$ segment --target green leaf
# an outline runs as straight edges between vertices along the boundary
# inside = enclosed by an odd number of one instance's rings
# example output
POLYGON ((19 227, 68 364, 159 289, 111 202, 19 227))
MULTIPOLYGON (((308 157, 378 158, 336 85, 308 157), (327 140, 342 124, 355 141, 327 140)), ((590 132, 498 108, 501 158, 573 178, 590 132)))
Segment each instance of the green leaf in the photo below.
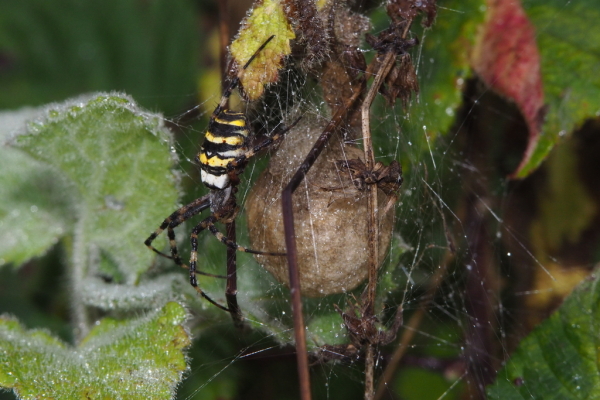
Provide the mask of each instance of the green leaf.
POLYGON ((20 399, 75 399, 79 398, 98 399, 145 399, 172 398, 187 366, 185 356, 182 350, 190 345, 190 339, 182 324, 186 318, 186 312, 181 305, 171 302, 158 311, 136 320, 122 321, 107 318, 99 322, 79 346, 72 348, 44 331, 36 330, 28 331, 12 318, 4 316, 0 318, 0 385, 8 389, 13 389, 20 399))
POLYGON ((598 355, 597 350, 600 344, 599 330, 600 326, 600 294, 599 275, 595 274, 577 288, 551 317, 536 328, 528 337, 523 340, 504 368, 498 374, 497 380, 488 390, 489 399, 585 399, 598 398, 600 394, 600 371, 598 367, 598 355))
MULTIPOLYGON (((131 99, 121 95, 98 95, 90 99, 73 100, 47 108, 44 118, 28 124, 27 131, 14 137, 14 144, 33 158, 40 174, 50 173, 69 183, 74 190, 62 192, 62 204, 68 205, 61 212, 76 221, 68 229, 74 237, 71 252, 74 266, 86 275, 95 273, 94 268, 116 280, 133 284, 150 265, 154 255, 142 244, 145 238, 164 218, 167 210, 173 209, 177 198, 175 178, 170 169, 173 162, 170 132, 163 126, 161 116, 141 110, 131 99), (42 162, 47 167, 39 167, 42 162)), ((46 194, 39 199, 42 210, 58 206, 49 200, 46 191, 40 190, 46 194)), ((18 200, 15 194, 26 190, 16 180, 11 187, 9 194, 18 200)), ((43 221, 36 221, 37 227, 42 226, 43 221)), ((35 184, 31 180, 23 183, 30 185, 35 184)), ((35 247, 40 244, 33 240, 35 247)), ((51 192, 59 190, 55 186, 51 192)))
POLYGON ((0 265, 13 262, 17 267, 32 257, 41 255, 56 242, 65 233, 72 218, 65 212, 68 200, 62 196, 68 191, 68 185, 58 179, 41 163, 33 161, 25 155, 13 149, 2 148, 0 152, 0 168, 3 172, 0 176, 0 247, 0 265))
MULTIPOLYGON (((59 239, 73 222, 73 218, 68 212, 70 197, 64 195, 69 192, 69 184, 54 174, 42 163, 36 161, 22 152, 6 146, 0 146, 0 222, 0 266, 12 262, 16 267, 33 257, 41 255, 59 239)), ((28 109, 20 111, 0 113, 0 143, 4 142, 10 133, 24 126, 25 121, 39 114, 39 110, 28 109)))
MULTIPOLYGON (((541 59, 541 71, 547 114, 541 132, 533 138, 527 155, 515 176, 524 177, 531 173, 547 156, 560 137, 578 128, 586 119, 595 117, 600 111, 600 79, 595 71, 600 63, 599 49, 600 35, 595 23, 600 17, 596 2, 590 0, 567 3, 557 0, 546 2, 528 0, 523 2, 523 6, 536 31, 536 37, 541 59)), ((409 143, 402 158, 410 157, 420 162, 433 146, 432 140, 448 131, 454 121, 456 112, 462 101, 462 86, 471 73, 469 60, 477 32, 487 9, 484 1, 473 0, 466 2, 447 1, 440 7, 434 26, 417 34, 423 44, 413 54, 421 88, 417 101, 409 107, 407 116, 400 122, 402 133, 409 143)), ((384 132, 397 131, 398 119, 388 119, 381 127, 384 132)), ((381 148, 394 148, 396 137, 390 134, 387 143, 380 138, 381 148)))

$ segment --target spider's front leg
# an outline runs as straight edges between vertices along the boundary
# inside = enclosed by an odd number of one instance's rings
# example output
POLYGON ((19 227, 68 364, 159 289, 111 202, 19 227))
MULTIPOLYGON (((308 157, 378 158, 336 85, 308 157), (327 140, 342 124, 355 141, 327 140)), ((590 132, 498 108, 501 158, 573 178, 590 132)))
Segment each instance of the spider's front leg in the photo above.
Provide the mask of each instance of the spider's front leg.
POLYGON ((210 200, 208 195, 202 197, 187 205, 180 208, 174 212, 161 223, 161 225, 143 242, 146 246, 157 254, 166 258, 177 260, 179 257, 174 256, 178 253, 176 247, 174 233, 173 229, 194 215, 198 214, 210 206, 210 200), (168 256, 152 246, 152 242, 167 228, 173 257, 168 256))
MULTIPOLYGON (((162 222, 160 226, 146 239, 144 243, 148 248, 164 258, 172 259, 176 265, 186 269, 190 269, 187 265, 183 263, 178 251, 175 235, 174 228, 198 214, 210 206, 210 199, 208 194, 179 209, 174 212, 162 222), (152 243, 166 228, 169 241, 171 256, 167 255, 155 248, 152 243)), ((226 276, 210 274, 199 271, 197 272, 203 275, 225 279, 226 276)))

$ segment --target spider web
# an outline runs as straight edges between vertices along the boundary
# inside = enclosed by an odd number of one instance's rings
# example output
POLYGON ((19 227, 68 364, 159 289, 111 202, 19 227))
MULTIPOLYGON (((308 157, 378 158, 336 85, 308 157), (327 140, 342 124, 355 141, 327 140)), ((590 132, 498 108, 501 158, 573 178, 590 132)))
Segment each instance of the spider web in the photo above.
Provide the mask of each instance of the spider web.
MULTIPOLYGON (((395 342, 377 349, 376 383, 393 362, 403 337, 412 335, 398 368, 386 388, 387 398, 430 399, 480 398, 478 388, 492 378, 506 355, 513 351, 519 339, 536 324, 567 289, 556 282, 571 281, 589 269, 598 257, 575 256, 576 251, 586 254, 596 230, 577 236, 587 226, 582 222, 571 236, 570 252, 546 244, 563 240, 554 228, 564 221, 546 217, 562 199, 547 185, 556 170, 549 166, 522 182, 511 182, 506 178, 518 164, 527 143, 527 126, 517 108, 493 93, 463 70, 457 72, 451 96, 441 77, 455 60, 447 57, 450 41, 440 41, 435 31, 444 31, 449 19, 482 14, 478 4, 441 4, 436 24, 429 30, 412 27, 420 42, 411 52, 419 78, 420 92, 404 110, 401 104, 389 105, 379 96, 370 110, 376 160, 388 164, 395 159, 403 166, 404 180, 395 209, 394 228, 378 278, 377 316, 383 331, 391 327, 396 310, 402 311, 404 323, 395 342)), ((238 253, 238 300, 252 330, 241 331, 234 327, 228 314, 197 298, 185 275, 165 259, 154 273, 179 272, 194 318, 190 323, 196 342, 189 354, 193 365, 177 396, 187 399, 224 397, 297 398, 297 387, 289 289, 262 268, 252 255, 238 253)), ((269 88, 268 96, 261 104, 239 104, 232 107, 246 112, 257 135, 266 135, 299 116, 314 125, 316 135, 333 112, 324 104, 318 83, 291 68, 281 72, 280 83, 269 88)), ((221 97, 216 94, 187 112, 167 117, 175 133, 182 192, 181 205, 205 194, 194 158, 199 149, 210 113, 221 97)), ((346 293, 304 300, 305 321, 309 324, 309 348, 348 343, 346 328, 334 305, 346 310, 349 303, 357 303, 365 286, 365 282, 346 293)), ((311 368, 314 398, 363 398, 364 364, 362 355, 317 364, 311 368)), ((276 250, 249 237, 247 223, 247 201, 270 157, 263 153, 246 168, 238 194, 237 243, 265 251, 276 250)), ((224 275, 226 248, 206 231, 200 237, 200 270, 224 275)), ((200 284, 214 299, 224 304, 225 281, 199 276, 200 284)), ((205 214, 177 229, 177 236, 184 261, 189 255, 189 231, 205 214)), ((589 187, 596 181, 576 176, 580 186, 567 188, 579 199, 589 197, 581 187, 589 187)), ((372 16, 377 32, 386 26, 385 10, 377 9, 372 16)), ((302 183, 294 197, 311 199, 305 188, 320 185, 318 179, 302 183)), ((561 18, 557 14, 540 32, 540 37, 558 26, 561 18)), ((310 144, 301 129, 287 134, 310 144)), ((330 224, 332 235, 346 235, 340 225, 330 224)), ((317 235, 310 235, 316 247, 329 245, 317 235)), ((279 186, 284 179, 277 176, 264 185, 279 186)), ((585 128, 575 143, 587 143, 585 128)), ((191 104, 197 102, 193 94, 181 94, 191 104)), ((568 202, 569 210, 589 208, 568 202)), ((337 249, 343 255, 353 243, 337 249)), ((374 50, 365 50, 368 60, 374 56, 374 50)), ((563 1, 560 5, 565 9, 573 2, 563 1)), ((361 146, 363 140, 346 137, 361 146)), ((586 220, 596 220, 590 211, 586 220)))
MULTIPOLYGON (((443 57, 435 58, 423 48, 429 44, 429 30, 417 33, 421 42, 412 54, 420 79, 421 93, 406 110, 399 104, 392 106, 378 98, 372 108, 372 127, 377 161, 385 163, 398 159, 404 169, 404 181, 396 208, 395 223, 390 245, 379 273, 378 314, 383 330, 391 325, 395 311, 400 309, 404 316, 404 324, 394 344, 380 348, 376 362, 378 376, 391 363, 402 336, 412 336, 396 377, 387 387, 388 392, 402 398, 455 398, 468 387, 475 387, 470 397, 479 398, 483 385, 491 383, 504 357, 514 349, 518 341, 549 310, 539 303, 540 296, 557 291, 553 283, 559 278, 556 271, 547 267, 548 261, 563 268, 568 267, 534 245, 523 229, 523 206, 536 207, 536 203, 527 199, 526 188, 541 181, 538 173, 524 183, 512 183, 506 177, 516 166, 526 144, 526 125, 517 108, 494 94, 474 78, 459 78, 464 97, 459 108, 447 104, 443 111, 451 122, 444 131, 427 111, 409 112, 429 101, 443 57), (503 137, 491 130, 486 120, 500 125, 499 130, 516 132, 498 155, 493 148, 503 137)), ((294 373, 289 290, 262 269, 252 257, 242 254, 238 258, 239 299, 243 311, 254 317, 267 318, 250 322, 266 335, 250 336, 238 352, 223 356, 210 380, 182 392, 182 398, 200 398, 214 380, 227 379, 230 370, 243 371, 256 365, 261 372, 283 364, 281 374, 294 373), (259 279, 260 285, 247 282, 259 279)), ((247 109, 253 125, 263 133, 272 131, 281 120, 290 121, 300 114, 306 119, 326 121, 332 116, 319 99, 317 85, 288 70, 279 86, 271 88, 271 99, 247 109)), ((362 398, 363 359, 359 355, 336 362, 321 363, 312 368, 313 393, 320 398, 362 398)), ((358 301, 364 288, 364 284, 347 293, 304 301, 307 324, 326 315, 335 315, 334 303, 343 308, 358 301)), ((245 246, 251 242, 245 224, 245 202, 266 163, 266 156, 247 167, 238 198, 242 208, 238 224, 238 242, 245 246)), ((336 322, 317 326, 331 330, 321 337, 340 339, 332 344, 347 343, 345 327, 340 316, 336 322)), ((467 6, 442 9, 439 16, 475 12, 467 6)), ((305 187, 319 182, 302 183, 294 196, 308 196, 305 187)), ((271 381, 277 393, 294 393, 296 389, 286 390, 271 381)), ((309 334, 313 350, 324 344, 309 334)), ((228 320, 219 325, 236 337, 228 320)), ((209 333, 201 333, 199 341, 213 342, 209 333)), ((206 364, 200 364, 191 373, 200 376, 206 364)), ((207 237, 202 246, 210 246, 215 238, 207 237)), ((281 185, 279 176, 266 184, 281 185)), ((331 231, 341 234, 339 226, 331 225, 331 231)), ((222 255, 213 263, 224 266, 222 255)), ((274 251, 270 248, 257 247, 257 250, 274 251)), ((199 184, 194 174, 187 176, 199 184)), ((315 233, 311 240, 321 241, 315 233)))

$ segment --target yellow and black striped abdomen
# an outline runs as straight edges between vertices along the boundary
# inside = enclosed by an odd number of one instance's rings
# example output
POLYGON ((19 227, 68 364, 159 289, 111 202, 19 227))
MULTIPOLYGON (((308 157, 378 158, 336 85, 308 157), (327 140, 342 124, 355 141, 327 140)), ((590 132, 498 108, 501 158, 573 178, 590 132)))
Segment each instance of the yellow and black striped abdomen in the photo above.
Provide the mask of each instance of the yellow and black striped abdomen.
POLYGON ((229 186, 230 182, 227 173, 227 166, 233 161, 243 155, 248 151, 247 145, 249 133, 246 119, 243 113, 234 112, 227 110, 223 110, 216 116, 211 117, 209 124, 201 150, 197 157, 201 168, 201 178, 204 184, 212 189, 223 189, 229 186))

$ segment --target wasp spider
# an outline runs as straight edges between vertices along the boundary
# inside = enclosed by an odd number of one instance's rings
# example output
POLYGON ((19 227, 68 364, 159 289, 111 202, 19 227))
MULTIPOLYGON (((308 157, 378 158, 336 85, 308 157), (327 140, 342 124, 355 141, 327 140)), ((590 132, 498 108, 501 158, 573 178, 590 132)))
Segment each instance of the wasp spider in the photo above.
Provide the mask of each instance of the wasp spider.
POLYGON ((242 113, 225 109, 229 97, 239 83, 240 77, 258 54, 264 49, 274 36, 271 36, 262 44, 243 67, 240 74, 233 78, 225 90, 219 103, 211 116, 202 147, 195 160, 200 164, 202 182, 211 190, 208 194, 180 208, 167 217, 158 228, 144 242, 147 247, 162 256, 173 259, 177 265, 187 268, 180 258, 176 244, 174 228, 210 207, 211 214, 196 225, 191 232, 191 254, 189 268, 189 277, 190 283, 200 295, 219 308, 232 312, 229 308, 222 306, 210 298, 198 285, 196 275, 201 274, 223 278, 223 276, 206 274, 197 270, 198 248, 198 234, 207 229, 220 241, 230 248, 249 253, 267 255, 286 255, 281 253, 260 252, 245 248, 228 239, 215 226, 216 222, 228 223, 234 220, 238 211, 236 200, 237 185, 239 184, 239 176, 243 171, 248 161, 260 151, 276 144, 282 139, 284 134, 296 124, 298 120, 288 127, 283 127, 278 131, 258 143, 254 143, 254 135, 251 135, 246 116, 242 113), (169 241, 171 257, 154 248, 151 244, 166 228, 169 241))

